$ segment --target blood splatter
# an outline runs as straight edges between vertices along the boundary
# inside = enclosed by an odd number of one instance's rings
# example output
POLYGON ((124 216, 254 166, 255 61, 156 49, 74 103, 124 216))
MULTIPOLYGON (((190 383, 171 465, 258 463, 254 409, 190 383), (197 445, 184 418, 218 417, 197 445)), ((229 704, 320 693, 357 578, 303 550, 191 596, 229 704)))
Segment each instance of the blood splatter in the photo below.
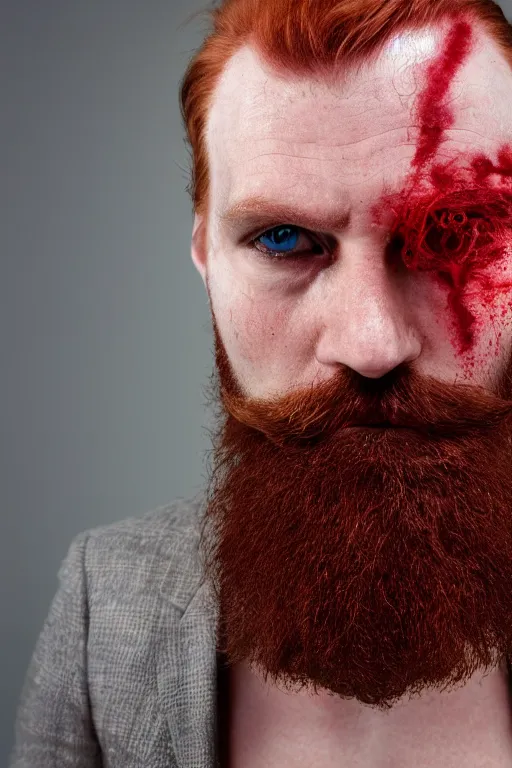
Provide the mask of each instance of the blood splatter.
POLYGON ((504 183, 508 178, 512 178, 512 150, 507 146, 503 146, 498 153, 498 165, 494 164, 489 158, 482 154, 477 155, 472 161, 471 165, 474 173, 475 179, 478 183, 482 183, 488 180, 491 175, 498 175, 504 183))
MULTIPOLYGON (((500 282, 489 277, 489 267, 502 261, 512 244, 512 150, 507 145, 499 149, 496 163, 481 153, 464 159, 464 166, 456 165, 458 158, 443 162, 433 162, 447 131, 454 123, 455 117, 447 98, 451 83, 471 51, 472 29, 465 20, 454 23, 437 58, 426 70, 426 86, 419 98, 417 107, 420 129, 416 152, 411 165, 411 173, 402 192, 383 195, 374 210, 375 221, 381 222, 384 214, 393 216, 390 254, 411 270, 432 272, 439 284, 448 289, 448 305, 455 317, 455 335, 453 342, 459 354, 464 354, 466 366, 475 367, 475 360, 469 353, 473 346, 479 323, 478 318, 468 305, 468 299, 478 298, 480 306, 492 307, 499 293, 512 288, 512 282, 500 282)), ((506 316, 507 308, 502 306, 501 317, 506 316)), ((491 322, 497 318, 495 313, 490 315, 491 322)), ((495 355, 500 354, 496 344, 495 355)))

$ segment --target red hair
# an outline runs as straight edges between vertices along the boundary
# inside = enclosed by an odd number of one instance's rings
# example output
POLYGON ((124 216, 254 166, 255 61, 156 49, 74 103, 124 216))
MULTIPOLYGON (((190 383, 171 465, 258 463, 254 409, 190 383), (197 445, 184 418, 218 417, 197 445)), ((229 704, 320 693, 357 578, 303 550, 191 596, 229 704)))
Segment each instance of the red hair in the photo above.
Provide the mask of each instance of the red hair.
POLYGON ((492 0, 224 0, 218 8, 205 12, 211 17, 213 28, 190 62, 182 81, 180 92, 180 106, 192 152, 192 177, 189 189, 195 212, 208 216, 209 171, 206 138, 207 121, 215 89, 229 60, 245 44, 251 45, 268 65, 280 74, 322 76, 334 72, 339 61, 355 64, 377 54, 391 37, 405 29, 417 29, 448 18, 465 16, 477 22, 493 39, 512 67, 512 28, 498 5, 492 0))

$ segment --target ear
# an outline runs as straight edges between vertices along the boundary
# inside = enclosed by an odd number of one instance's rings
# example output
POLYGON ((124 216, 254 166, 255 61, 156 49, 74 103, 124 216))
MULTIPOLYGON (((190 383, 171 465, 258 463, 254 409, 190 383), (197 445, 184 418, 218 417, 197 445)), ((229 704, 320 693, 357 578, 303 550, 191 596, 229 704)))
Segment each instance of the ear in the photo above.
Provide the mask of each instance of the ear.
POLYGON ((207 284, 207 248, 206 225, 204 216, 195 214, 192 236, 191 249, 191 254, 192 260, 202 279, 206 288, 207 284))

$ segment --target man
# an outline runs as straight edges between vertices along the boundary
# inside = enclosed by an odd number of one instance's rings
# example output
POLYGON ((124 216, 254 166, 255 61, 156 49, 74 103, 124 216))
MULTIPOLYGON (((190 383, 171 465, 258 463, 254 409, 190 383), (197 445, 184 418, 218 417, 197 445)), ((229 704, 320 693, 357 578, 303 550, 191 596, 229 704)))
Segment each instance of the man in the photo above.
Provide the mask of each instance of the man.
POLYGON ((215 31, 189 68, 182 89, 183 112, 194 153, 194 226, 191 255, 208 291, 217 360, 211 398, 220 411, 206 496, 77 536, 62 570, 62 584, 36 649, 20 706, 13 766, 221 766, 265 767, 509 766, 512 762, 508 661, 512 647, 512 439, 512 242, 511 31, 498 8, 489 2, 410 1, 230 0, 214 13, 215 31))

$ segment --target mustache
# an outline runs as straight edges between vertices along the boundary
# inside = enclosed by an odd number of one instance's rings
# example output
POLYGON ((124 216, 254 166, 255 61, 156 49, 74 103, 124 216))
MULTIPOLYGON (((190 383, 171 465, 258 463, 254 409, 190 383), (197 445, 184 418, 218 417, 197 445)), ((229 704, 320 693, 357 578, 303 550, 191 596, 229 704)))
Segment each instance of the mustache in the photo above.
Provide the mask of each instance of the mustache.
POLYGON ((512 400, 508 399, 511 389, 511 364, 507 368, 494 393, 481 386, 463 383, 450 384, 417 372, 407 363, 402 364, 378 379, 369 379, 346 367, 339 369, 333 377, 322 383, 293 389, 282 396, 272 396, 267 399, 249 397, 243 394, 235 379, 230 364, 222 355, 217 355, 217 367, 221 377, 218 388, 225 409, 236 421, 262 434, 278 446, 298 446, 326 439, 348 426, 385 425, 412 429, 431 437, 450 437, 498 427, 512 415, 512 400))

